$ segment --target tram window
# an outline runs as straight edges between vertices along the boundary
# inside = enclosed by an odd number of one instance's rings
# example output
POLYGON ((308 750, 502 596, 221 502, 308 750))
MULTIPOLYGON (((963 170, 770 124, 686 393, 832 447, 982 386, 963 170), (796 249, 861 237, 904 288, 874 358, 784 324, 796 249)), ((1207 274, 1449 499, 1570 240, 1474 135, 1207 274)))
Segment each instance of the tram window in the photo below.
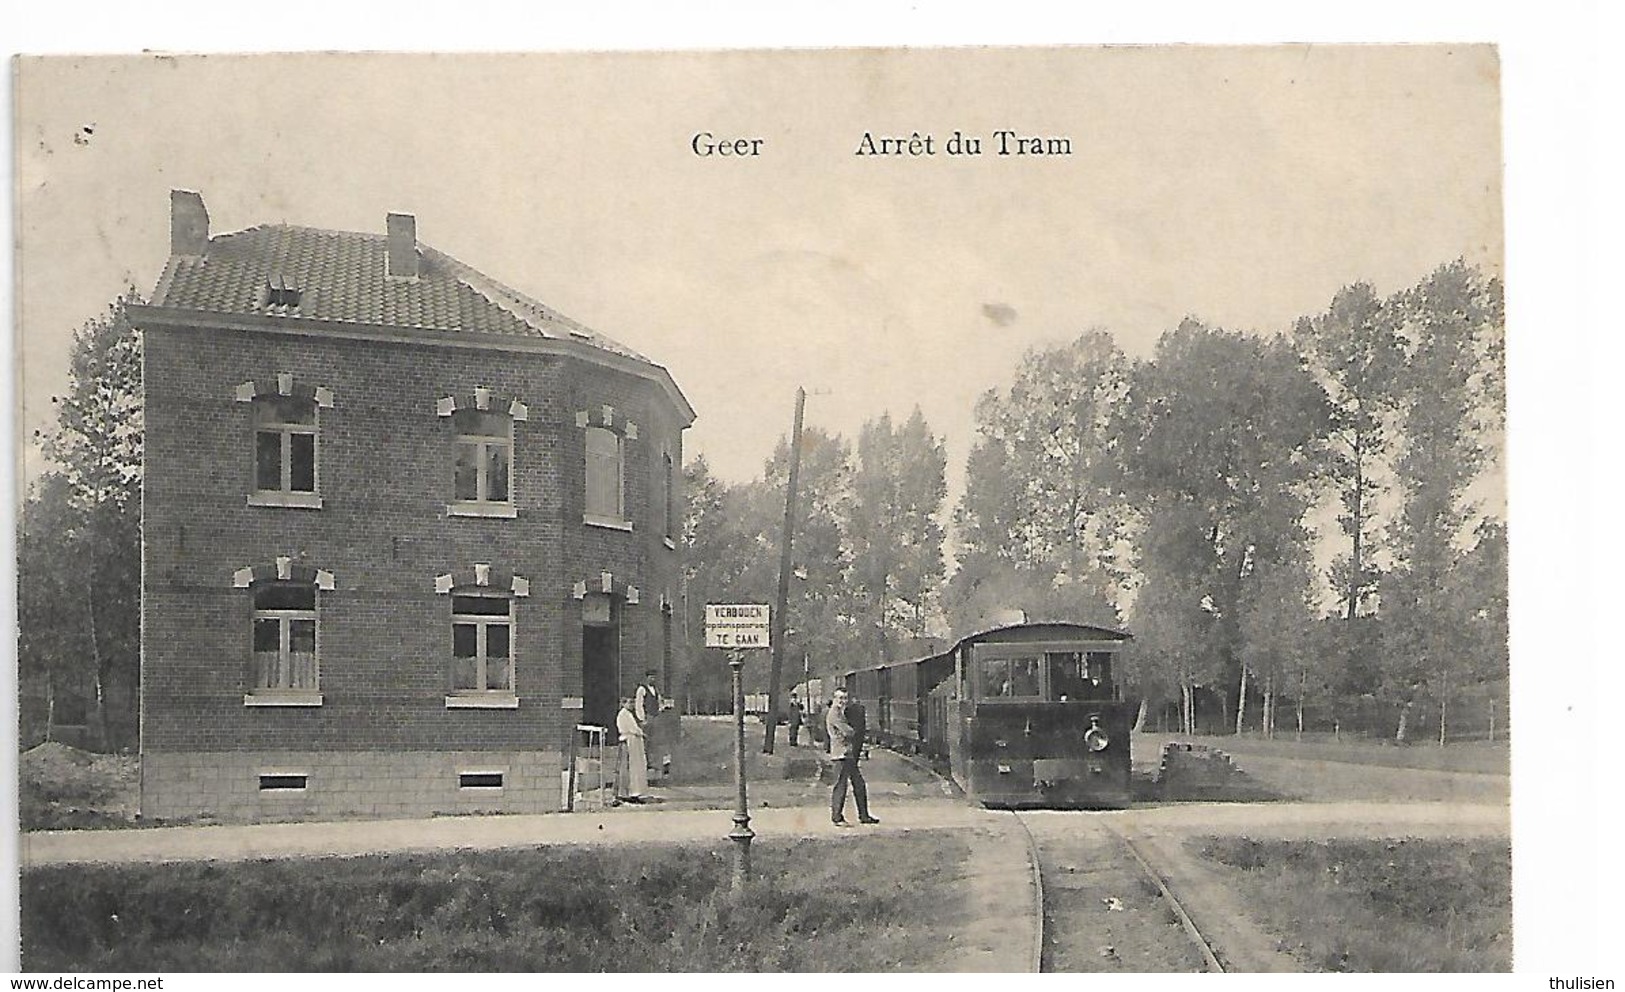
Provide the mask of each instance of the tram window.
POLYGON ((1038 657, 984 659, 980 666, 982 699, 1042 699, 1042 686, 1040 661, 1038 657))
POLYGON ((1111 662, 1112 656, 1110 652, 1089 652, 1086 658, 1085 676, 1098 691, 1108 691, 1112 681, 1111 670, 1111 662), (1097 687, 1107 687, 1101 690, 1097 687))
POLYGON ((1010 676, 1012 687, 1011 696, 1021 698, 1037 698, 1042 696, 1042 686, 1039 659, 1035 657, 1010 658, 1010 676))
POLYGON ((1010 697, 1012 687, 1009 676, 1009 660, 1004 658, 985 659, 981 665, 981 695, 985 698, 1010 697))
POLYGON ((1086 672, 1084 656, 1079 652, 1050 652, 1045 656, 1048 663, 1052 700, 1063 701, 1088 699, 1090 695, 1086 672))

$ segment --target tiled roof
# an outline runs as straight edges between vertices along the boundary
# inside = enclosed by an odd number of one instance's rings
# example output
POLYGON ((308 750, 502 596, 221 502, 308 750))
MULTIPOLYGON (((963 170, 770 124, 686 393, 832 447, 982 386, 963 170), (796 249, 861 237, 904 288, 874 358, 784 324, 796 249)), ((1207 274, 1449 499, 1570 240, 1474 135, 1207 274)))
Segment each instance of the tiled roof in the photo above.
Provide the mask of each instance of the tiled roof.
POLYGON ((391 278, 386 274, 387 236, 281 225, 265 225, 211 238, 203 257, 171 256, 152 301, 156 306, 232 314, 286 315, 336 322, 480 334, 572 338, 612 353, 648 362, 643 356, 445 254, 418 243, 419 271, 416 279, 391 278), (297 307, 272 305, 268 287, 298 289, 297 307))

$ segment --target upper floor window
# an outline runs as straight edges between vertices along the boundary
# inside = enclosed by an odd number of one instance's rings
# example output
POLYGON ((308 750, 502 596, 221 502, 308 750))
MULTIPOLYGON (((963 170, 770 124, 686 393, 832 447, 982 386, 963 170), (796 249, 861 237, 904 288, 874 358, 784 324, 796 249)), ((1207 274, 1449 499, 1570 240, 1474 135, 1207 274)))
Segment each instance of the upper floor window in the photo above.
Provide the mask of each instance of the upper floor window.
POLYGON ((625 524, 623 438, 613 430, 603 427, 588 427, 585 432, 586 440, 586 464, 585 469, 586 491, 585 511, 588 522, 619 526, 625 524))
POLYGON ((511 598, 497 594, 453 594, 452 600, 452 688, 454 693, 514 693, 511 598))
POLYGON ((314 400, 300 397, 271 395, 254 399, 255 443, 254 495, 257 502, 290 505, 320 505, 316 498, 318 478, 317 445, 318 438, 317 405, 314 400))
POLYGON ((663 534, 669 543, 675 538, 675 522, 676 514, 675 505, 676 495, 673 456, 668 452, 663 455, 663 509, 664 527, 663 534))
POLYGON ((319 687, 316 585, 302 582, 260 582, 253 586, 252 644, 254 692, 315 693, 319 687))
POLYGON ((271 310, 284 309, 296 309, 300 304, 302 293, 299 289, 286 286, 271 285, 267 287, 266 298, 266 308, 271 310))
POLYGON ((454 501, 451 512, 512 514, 512 490, 513 418, 505 414, 471 409, 460 409, 451 416, 457 433, 453 477, 454 501))

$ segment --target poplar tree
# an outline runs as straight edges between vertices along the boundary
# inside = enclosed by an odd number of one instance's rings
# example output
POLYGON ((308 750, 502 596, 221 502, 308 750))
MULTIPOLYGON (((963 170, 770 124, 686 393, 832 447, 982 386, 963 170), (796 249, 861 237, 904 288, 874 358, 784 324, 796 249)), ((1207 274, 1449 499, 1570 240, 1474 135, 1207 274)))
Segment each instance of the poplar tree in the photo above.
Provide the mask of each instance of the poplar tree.
POLYGON ((1242 655, 1242 608, 1248 585, 1264 569, 1304 557, 1309 535, 1302 522, 1311 499, 1314 470, 1328 417, 1325 397, 1284 337, 1262 338, 1221 330, 1187 319, 1159 340, 1153 360, 1139 364, 1116 426, 1122 487, 1147 513, 1139 543, 1141 571, 1165 585, 1143 604, 1136 602, 1135 629, 1146 630, 1165 622, 1178 629, 1192 626, 1183 619, 1199 609, 1213 617, 1190 675, 1217 670, 1231 690, 1221 690, 1221 699, 1235 702, 1237 716, 1246 694, 1248 671, 1242 655))
POLYGON ((1397 329, 1397 308, 1378 297, 1369 283, 1359 282, 1338 290, 1326 312, 1298 320, 1293 338, 1308 359, 1311 372, 1327 392, 1329 403, 1328 441, 1323 466, 1341 507, 1337 524, 1349 547, 1334 560, 1332 582, 1345 618, 1351 622, 1360 616, 1376 589, 1377 571, 1371 563, 1372 551, 1380 536, 1376 524, 1379 504, 1386 491, 1380 476, 1391 457, 1392 419, 1400 404, 1399 380, 1405 364, 1397 329))
POLYGON ((976 439, 967 464, 966 490, 954 515, 962 547, 949 598, 955 629, 962 629, 990 607, 991 592, 1009 590, 1022 601, 1003 604, 1029 613, 1058 607, 1063 619, 1113 623, 1128 579, 1130 508, 1114 488, 1112 416, 1128 390, 1129 364, 1108 333, 1095 329, 1064 346, 1027 352, 1007 392, 989 391, 976 404, 976 439))
MULTIPOLYGON (((45 623, 66 625, 85 653, 78 666, 90 688, 100 746, 109 750, 136 744, 140 660, 142 429, 142 353, 140 332, 129 322, 126 307, 142 302, 133 288, 116 299, 101 316, 86 322, 75 334, 67 390, 55 398, 58 425, 43 437, 43 453, 57 468, 61 481, 41 486, 36 497, 62 504, 24 513, 36 525, 22 548, 31 559, 19 565, 35 575, 42 568, 57 573, 54 585, 62 599, 50 611, 27 609, 18 616, 21 627, 45 623)), ((54 635, 37 629, 24 629, 20 646, 35 648, 54 635)))
POLYGON ((1477 509, 1468 496, 1469 487, 1492 458, 1491 436, 1503 419, 1501 357, 1504 344, 1504 304, 1501 283, 1459 259, 1437 269, 1415 287, 1395 297, 1408 358, 1401 380, 1403 399, 1399 416, 1404 440, 1395 466, 1403 501, 1393 531, 1394 574, 1382 589, 1382 613, 1386 635, 1383 695, 1400 710, 1395 737, 1405 740, 1413 706, 1426 695, 1438 704, 1443 742, 1450 697, 1471 673, 1472 616, 1479 611, 1468 573, 1468 546, 1477 509))
MULTIPOLYGON (((787 607, 786 627, 794 632, 793 643, 807 653, 815 677, 843 670, 857 657, 855 615, 860 611, 852 587, 852 553, 848 530, 853 494, 850 444, 841 436, 810 425, 802 431, 799 488, 793 547, 795 563, 787 607)), ((763 589, 775 591, 790 455, 788 438, 782 436, 771 459, 767 462, 752 519, 759 522, 754 529, 758 558, 770 578, 763 589)))
POLYGON ((895 428, 888 413, 867 422, 859 435, 848 526, 852 549, 854 581, 877 641, 876 660, 893 660, 896 640, 893 631, 921 638, 931 629, 932 608, 944 570, 942 558, 943 528, 938 519, 946 492, 946 454, 942 443, 930 430, 917 406, 905 424, 895 428))

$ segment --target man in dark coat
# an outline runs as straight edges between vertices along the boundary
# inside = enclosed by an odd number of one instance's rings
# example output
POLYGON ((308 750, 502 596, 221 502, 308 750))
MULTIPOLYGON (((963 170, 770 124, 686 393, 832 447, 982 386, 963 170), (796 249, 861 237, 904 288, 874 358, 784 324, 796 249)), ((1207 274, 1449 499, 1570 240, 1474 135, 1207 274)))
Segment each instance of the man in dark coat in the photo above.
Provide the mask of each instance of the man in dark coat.
POLYGON ((788 724, 789 744, 793 747, 798 746, 798 740, 803 721, 802 705, 797 697, 791 696, 787 720, 788 724))
POLYGON ((854 735, 860 747, 860 757, 867 741, 866 711, 861 701, 854 697, 849 696, 845 711, 847 722, 852 725, 854 735))
POLYGON ((832 791, 831 806, 832 824, 843 827, 851 825, 844 818, 845 799, 850 782, 861 824, 874 824, 880 821, 869 814, 866 784, 859 765, 863 747, 863 732, 866 716, 861 705, 849 700, 848 694, 843 687, 835 690, 826 718, 826 728, 829 738, 830 756, 836 767, 836 780, 832 791), (852 723, 855 715, 857 724, 852 723))

